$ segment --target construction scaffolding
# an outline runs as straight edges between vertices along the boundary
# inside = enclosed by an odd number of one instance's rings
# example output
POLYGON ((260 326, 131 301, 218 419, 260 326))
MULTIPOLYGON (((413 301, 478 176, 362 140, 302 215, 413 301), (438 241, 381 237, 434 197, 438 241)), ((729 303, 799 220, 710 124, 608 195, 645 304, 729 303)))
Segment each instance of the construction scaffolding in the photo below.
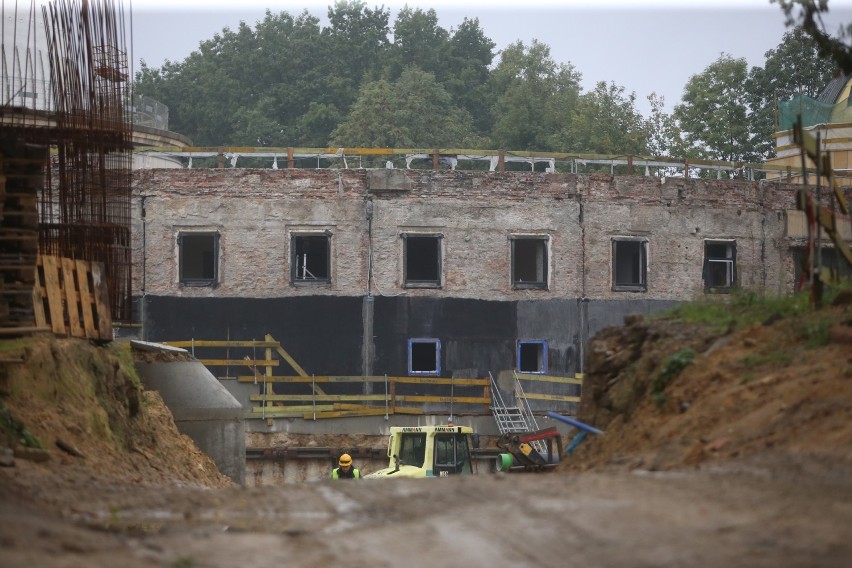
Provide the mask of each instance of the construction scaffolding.
MULTIPOLYGON (((129 96, 124 14, 120 3, 109 0, 55 0, 2 5, 3 37, 0 89, 2 93, 0 111, 2 163, 19 164, 27 162, 27 184, 17 183, 15 193, 34 192, 37 216, 27 225, 13 227, 18 230, 37 231, 39 254, 104 264, 112 320, 131 320, 131 291, 130 197, 132 126, 128 120, 129 96)), ((32 284, 37 252, 28 250, 27 275, 21 280, 19 271, 5 278, 6 283, 32 284)), ((4 247, 1 253, 6 261, 22 252, 4 247)), ((4 216, 0 230, 10 227, 4 216)))

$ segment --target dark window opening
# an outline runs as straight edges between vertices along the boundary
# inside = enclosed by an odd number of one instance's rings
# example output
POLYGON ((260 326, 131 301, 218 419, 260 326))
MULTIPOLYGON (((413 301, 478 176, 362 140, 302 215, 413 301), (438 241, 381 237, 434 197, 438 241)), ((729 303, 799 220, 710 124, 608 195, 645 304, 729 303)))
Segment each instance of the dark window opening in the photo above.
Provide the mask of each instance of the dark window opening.
MULTIPOLYGON (((827 271, 828 281, 835 281, 852 280, 852 267, 846 261, 845 257, 836 248, 823 246, 820 251, 814 250, 812 253, 811 263, 815 264, 818 257, 821 263, 820 269, 823 274, 827 271)), ((800 248, 794 248, 792 251, 794 262, 795 277, 794 286, 794 290, 798 290, 802 286, 808 285, 807 278, 808 271, 807 254, 807 250, 800 248)))
POLYGON ((547 370, 547 342, 543 340, 523 340, 518 341, 517 352, 517 370, 522 373, 545 374, 547 370))
POLYGON ((404 235, 404 281, 406 286, 413 287, 441 287, 441 236, 424 236, 404 235))
POLYGON ((729 291, 736 285, 736 244, 732 241, 705 241, 704 268, 704 281, 705 289, 716 291, 729 291))
POLYGON ((330 278, 330 235, 293 235, 291 248, 292 254, 291 275, 293 282, 328 282, 330 278))
POLYGON ((411 465, 419 467, 424 467, 426 447, 426 433, 405 433, 401 435, 399 455, 399 459, 402 463, 399 465, 411 465))
POLYGON ((408 373, 414 375, 440 375, 440 341, 436 339, 411 339, 408 346, 409 354, 409 358, 408 373))
POLYGON ((613 263, 613 290, 646 291, 647 243, 641 240, 622 240, 614 239, 612 243, 613 263))
POLYGON ((511 239, 512 245, 512 285, 516 288, 546 288, 548 275, 547 238, 516 237, 511 239))
POLYGON ((433 471, 437 476, 461 474, 472 474, 472 470, 470 452, 468 445, 468 437, 464 434, 436 434, 434 444, 434 460, 433 471))
POLYGON ((219 233, 214 232, 210 233, 180 233, 178 237, 179 253, 179 280, 182 285, 189 286, 210 286, 216 284, 218 277, 218 249, 219 233))

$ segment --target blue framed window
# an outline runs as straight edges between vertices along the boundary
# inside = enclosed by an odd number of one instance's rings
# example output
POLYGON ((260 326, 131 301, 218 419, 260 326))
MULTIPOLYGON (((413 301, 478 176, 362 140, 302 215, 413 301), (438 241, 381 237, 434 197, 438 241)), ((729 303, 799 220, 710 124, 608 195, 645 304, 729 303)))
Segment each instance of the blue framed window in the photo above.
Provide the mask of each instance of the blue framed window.
POLYGON ((547 374, 547 340, 524 340, 518 340, 517 345, 516 365, 518 372, 532 374, 547 374))
POLYGON ((419 375, 436 376, 440 375, 440 358, 441 348, 439 339, 431 338, 414 338, 408 340, 408 375, 419 375))

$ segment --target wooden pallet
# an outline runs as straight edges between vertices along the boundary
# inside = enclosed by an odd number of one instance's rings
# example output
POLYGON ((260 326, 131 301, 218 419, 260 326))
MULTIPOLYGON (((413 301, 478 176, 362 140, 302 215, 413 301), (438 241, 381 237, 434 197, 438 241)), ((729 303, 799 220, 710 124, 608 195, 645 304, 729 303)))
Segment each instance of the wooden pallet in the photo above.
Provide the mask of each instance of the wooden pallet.
POLYGON ((39 256, 37 260, 36 283, 33 292, 33 303, 37 327, 46 327, 56 335, 77 337, 95 340, 112 341, 113 335, 107 285, 104 276, 103 263, 48 256, 39 256))

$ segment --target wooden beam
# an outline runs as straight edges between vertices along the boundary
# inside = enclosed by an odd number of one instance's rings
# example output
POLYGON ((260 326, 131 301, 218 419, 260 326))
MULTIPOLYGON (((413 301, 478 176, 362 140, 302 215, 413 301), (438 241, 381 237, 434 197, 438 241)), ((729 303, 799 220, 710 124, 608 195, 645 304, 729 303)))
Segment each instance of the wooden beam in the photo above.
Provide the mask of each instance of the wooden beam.
MULTIPOLYGON (((60 258, 69 323, 72 336, 80 338, 86 337, 86 332, 80 322, 80 297, 78 292, 76 264, 75 261, 69 258, 60 258)), ((89 306, 82 306, 83 311, 89 306)), ((85 272, 82 278, 86 278, 85 272)))
POLYGON ((490 403, 490 400, 483 397, 447 397, 437 396, 415 395, 406 395, 402 396, 397 396, 397 401, 412 402, 429 402, 444 403, 465 404, 483 404, 490 403))
POLYGON ((543 400, 567 402, 580 402, 580 397, 574 396, 569 396, 546 394, 529 393, 525 393, 519 396, 529 400, 543 400))
POLYGON ((334 395, 322 394, 324 395, 306 394, 271 394, 267 395, 250 395, 250 399, 254 401, 260 400, 277 401, 311 401, 313 400, 326 402, 331 401, 385 401, 387 397, 383 394, 374 394, 370 395, 358 394, 334 395))
POLYGON ((573 384, 582 385, 584 379, 575 377, 550 376, 546 375, 541 375, 522 373, 517 373, 518 380, 519 379, 542 382, 546 382, 566 384, 573 384))
POLYGON ((45 278, 45 288, 48 299, 48 304, 51 321, 51 326, 53 333, 62 336, 68 335, 64 322, 64 313, 60 288, 60 284, 58 268, 58 258, 51 256, 43 256, 42 259, 45 278))
POLYGON ((374 416, 390 414, 392 413, 383 409, 375 409, 373 410, 360 410, 338 411, 311 413, 305 413, 303 416, 304 419, 309 420, 314 418, 319 419, 349 417, 374 416))
POLYGON ((241 347, 264 348, 277 346, 279 342, 255 341, 230 341, 208 340, 182 340, 180 341, 167 341, 162 343, 170 346, 186 348, 187 347, 241 347))
POLYGON ((94 338, 98 336, 96 325, 92 309, 93 301, 88 281, 88 262, 81 260, 75 260, 78 277, 78 284, 80 300, 83 314, 83 322, 87 338, 88 337, 94 338), (83 277, 79 278, 82 273, 83 277))
POLYGON ((250 359, 199 359, 200 362, 206 366, 244 366, 242 365, 261 367, 271 366, 275 367, 281 363, 277 360, 258 359, 254 360, 250 359))

